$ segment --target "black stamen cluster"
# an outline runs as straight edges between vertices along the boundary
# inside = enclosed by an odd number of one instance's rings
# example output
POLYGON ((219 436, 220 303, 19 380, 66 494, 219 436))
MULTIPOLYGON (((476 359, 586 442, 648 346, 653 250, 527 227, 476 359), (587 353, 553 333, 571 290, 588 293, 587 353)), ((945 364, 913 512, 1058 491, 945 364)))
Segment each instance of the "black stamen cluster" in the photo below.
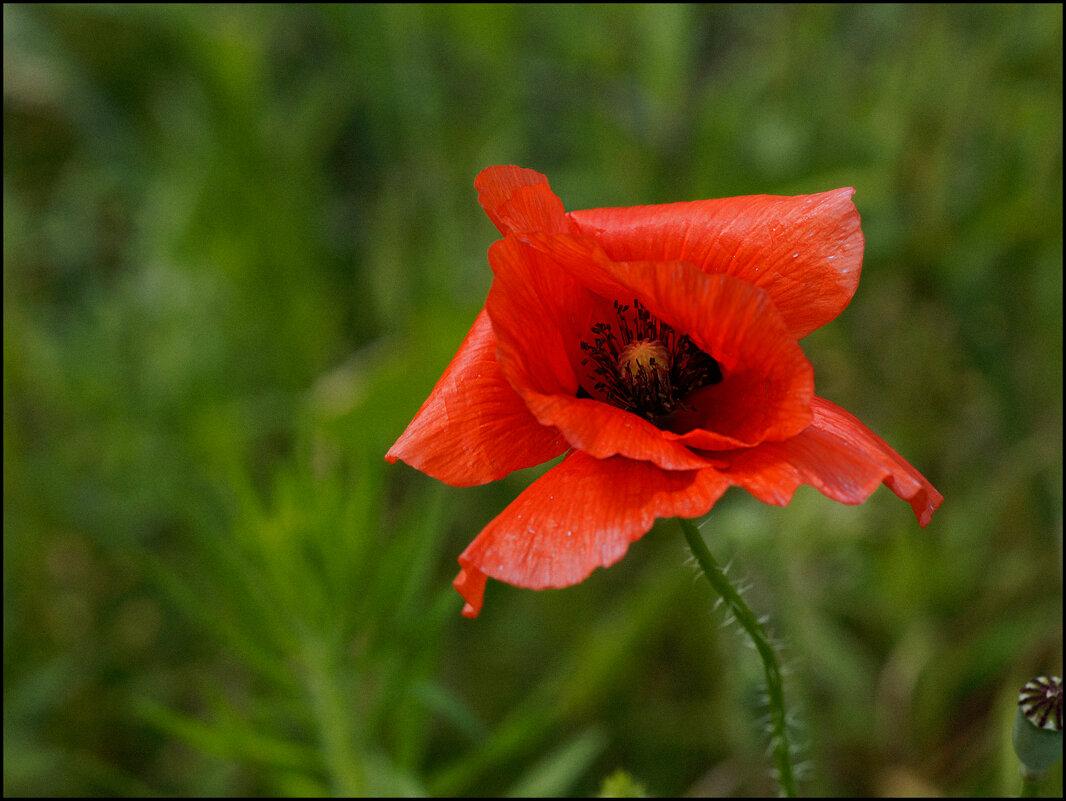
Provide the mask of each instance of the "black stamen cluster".
POLYGON ((611 404, 642 417, 656 424, 684 403, 684 398, 694 390, 722 381, 721 370, 716 360, 699 349, 686 334, 676 334, 672 327, 654 317, 636 298, 632 308, 615 300, 614 305, 618 331, 617 337, 609 323, 601 322, 591 326, 592 344, 582 340, 579 347, 589 356, 581 364, 593 365, 589 378, 595 382, 594 387, 611 404), (668 355, 667 364, 659 364, 653 356, 646 367, 635 369, 622 369, 620 362, 621 351, 632 342, 656 341, 662 345, 668 355))

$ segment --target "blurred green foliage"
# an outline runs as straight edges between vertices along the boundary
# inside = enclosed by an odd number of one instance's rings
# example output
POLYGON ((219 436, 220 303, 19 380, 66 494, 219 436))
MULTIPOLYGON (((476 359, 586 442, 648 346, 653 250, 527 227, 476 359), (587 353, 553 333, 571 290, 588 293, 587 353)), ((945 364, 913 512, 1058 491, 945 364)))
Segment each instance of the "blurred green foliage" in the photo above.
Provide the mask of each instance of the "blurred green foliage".
MULTIPOLYGON (((1009 738, 1017 688, 1032 675, 1062 672, 1062 6, 954 6, 36 6, 4 5, 4 794, 13 795, 609 794, 612 775, 652 794, 763 794, 772 790, 759 719, 759 666, 695 579, 675 523, 658 526, 617 565, 568 590, 533 593, 491 583, 483 616, 468 622, 450 585, 459 551, 531 478, 521 474, 487 487, 455 490, 381 458, 428 393, 483 302, 491 277, 483 254, 497 234, 478 207, 471 181, 483 166, 510 162, 544 171, 569 209, 757 193, 791 194, 854 185, 868 243, 862 286, 847 311, 804 341, 821 393, 864 419, 939 486, 947 500, 927 530, 885 489, 861 507, 839 507, 806 488, 783 510, 731 491, 704 525, 713 551, 750 585, 748 599, 782 640, 814 795, 1003 795, 1019 788, 1009 738)), ((1061 762, 1044 789, 1061 794, 1061 762)))

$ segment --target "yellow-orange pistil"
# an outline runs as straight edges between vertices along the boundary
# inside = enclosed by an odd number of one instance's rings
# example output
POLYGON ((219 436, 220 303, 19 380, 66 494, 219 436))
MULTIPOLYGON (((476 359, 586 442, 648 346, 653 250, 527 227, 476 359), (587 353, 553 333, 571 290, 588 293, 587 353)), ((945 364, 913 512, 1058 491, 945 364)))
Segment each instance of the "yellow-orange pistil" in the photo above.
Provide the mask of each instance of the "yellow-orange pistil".
POLYGON ((664 345, 657 339, 646 339, 632 342, 622 348, 618 358, 618 365, 621 372, 632 380, 639 380, 638 375, 656 371, 669 375, 669 355, 664 345))

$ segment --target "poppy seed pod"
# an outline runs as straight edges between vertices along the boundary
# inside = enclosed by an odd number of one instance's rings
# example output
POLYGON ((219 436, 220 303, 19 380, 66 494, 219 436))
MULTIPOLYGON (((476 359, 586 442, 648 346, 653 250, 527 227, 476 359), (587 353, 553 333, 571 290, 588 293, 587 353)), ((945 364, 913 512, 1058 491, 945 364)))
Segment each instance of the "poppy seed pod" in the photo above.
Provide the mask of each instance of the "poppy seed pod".
POLYGON ((1023 765, 1023 772, 1028 780, 1037 780, 1062 757, 1063 695, 1061 678, 1056 676, 1041 676, 1028 681, 1020 691, 1018 708, 1012 731, 1012 740, 1015 751, 1023 765))

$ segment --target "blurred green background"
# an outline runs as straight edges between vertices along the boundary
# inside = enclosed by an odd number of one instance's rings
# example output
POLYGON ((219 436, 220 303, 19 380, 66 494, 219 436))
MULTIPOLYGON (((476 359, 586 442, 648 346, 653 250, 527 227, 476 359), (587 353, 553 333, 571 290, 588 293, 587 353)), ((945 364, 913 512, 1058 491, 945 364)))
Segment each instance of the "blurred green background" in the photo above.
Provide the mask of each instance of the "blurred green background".
MULTIPOLYGON (((382 458, 442 372, 483 302, 491 279, 484 253, 498 234, 479 209, 471 182, 484 166, 512 163, 544 171, 568 209, 762 193, 797 194, 854 185, 867 241, 863 282, 847 311, 804 341, 821 394, 856 414, 908 458, 947 498, 927 530, 883 487, 862 507, 840 507, 805 487, 784 510, 731 490, 702 530, 782 643, 809 795, 1016 794, 1020 785, 1008 738, 1018 689, 1032 675, 1062 671, 1062 6, 34 6, 4 5, 4 791, 6 795, 588 794, 621 769, 652 794, 761 795, 774 790, 765 753, 759 664, 696 575, 675 522, 662 522, 617 565, 568 590, 532 592, 491 583, 482 617, 468 622, 450 585, 459 552, 537 473, 530 470, 489 486, 456 490, 382 458)), ((1061 762, 1044 791, 1061 794, 1061 762)))

